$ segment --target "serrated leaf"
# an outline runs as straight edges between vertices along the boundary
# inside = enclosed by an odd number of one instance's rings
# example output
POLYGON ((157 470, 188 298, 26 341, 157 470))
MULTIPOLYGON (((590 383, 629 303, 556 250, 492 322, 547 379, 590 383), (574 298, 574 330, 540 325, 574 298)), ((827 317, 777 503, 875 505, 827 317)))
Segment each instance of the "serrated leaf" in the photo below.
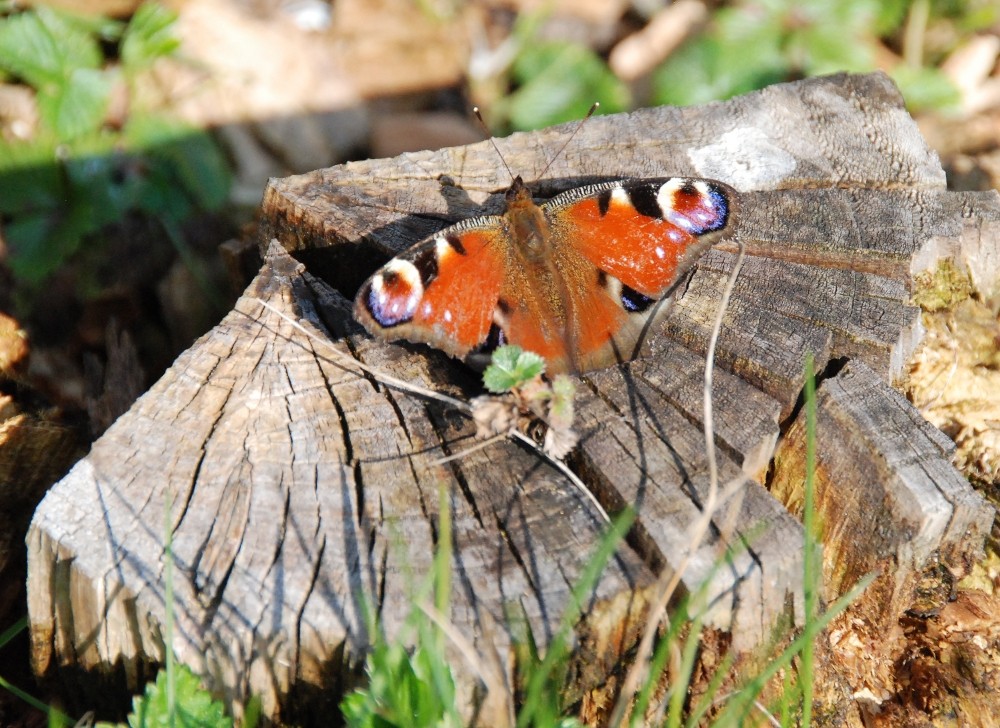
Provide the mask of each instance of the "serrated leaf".
POLYGON ((125 22, 102 15, 86 14, 76 14, 63 11, 61 16, 65 22, 70 24, 77 29, 105 42, 115 42, 119 41, 126 26, 125 22))
POLYGON ((12 272, 18 278, 33 283, 39 283, 49 276, 71 255, 78 250, 83 236, 90 231, 90 222, 76 210, 71 211, 60 219, 52 212, 22 215, 5 226, 5 236, 10 249, 8 261, 12 272))
POLYGON ((0 173, 4 181, 3 192, 0 196, 0 213, 8 214, 39 211, 52 208, 64 202, 65 197, 62 191, 62 182, 57 168, 54 145, 44 141, 37 142, 0 144, 0 173))
POLYGON ((176 702, 176 720, 172 724, 168 701, 166 670, 160 670, 154 683, 147 684, 144 694, 133 699, 133 712, 128 715, 128 723, 131 728, 172 728, 177 725, 186 728, 231 728, 232 720, 225 715, 222 703, 213 699, 209 693, 201 687, 199 678, 185 665, 179 664, 174 667, 174 679, 176 702))
POLYGON ((38 105, 40 116, 62 141, 70 141, 86 135, 95 133, 102 125, 109 101, 113 82, 111 73, 104 70, 81 68, 71 71, 64 85, 40 90, 38 94, 38 105))
POLYGON ((756 36, 750 36, 746 41, 722 40, 711 37, 704 37, 686 44, 655 71, 653 77, 654 99, 657 104, 684 105, 701 104, 716 100, 723 100, 782 80, 787 72, 787 66, 776 45, 771 45, 770 28, 762 27, 756 36), (739 49, 754 48, 754 54, 736 58, 739 49))
POLYGON ((545 363, 543 358, 533 352, 527 352, 516 346, 511 345, 498 348, 493 354, 490 365, 486 368, 483 374, 484 386, 493 393, 500 393, 508 391, 536 377, 544 371, 545 363))
POLYGON ((523 352, 520 346, 513 345, 507 345, 496 348, 491 357, 491 365, 492 365, 504 370, 513 370, 517 365, 517 363, 523 352))
POLYGON ((121 59, 128 73, 133 73, 150 65, 157 59, 172 54, 179 48, 180 42, 174 35, 174 25, 178 17, 176 12, 156 3, 146 3, 139 7, 125 30, 121 45, 121 59))
POLYGON ((0 21, 0 67, 37 88, 50 84, 58 84, 62 78, 61 58, 54 39, 37 14, 33 12, 27 12, 16 15, 9 16, 0 21))
POLYGON ((843 71, 854 72, 862 72, 871 68, 874 63, 874 40, 859 33, 849 33, 844 30, 854 30, 849 26, 839 25, 831 27, 818 23, 793 35, 789 41, 787 47, 797 49, 802 62, 802 68, 808 75, 819 75, 843 71))
POLYGON ((97 69, 102 62, 103 57, 96 39, 85 30, 71 21, 67 15, 42 5, 36 9, 3 18, 0 22, 0 66, 40 90, 54 91, 47 87, 64 85, 74 70, 84 68, 97 69))
POLYGON ((124 161, 121 155, 106 153, 80 153, 64 162, 65 175, 71 186, 70 194, 73 208, 79 210, 78 214, 89 223, 88 232, 97 230, 122 218, 136 204, 128 189, 129 178, 120 171, 124 161))
POLYGON ((204 210, 215 210, 227 202, 232 181, 229 165, 217 144, 207 132, 175 121, 147 114, 137 114, 130 119, 124 130, 125 137, 130 148, 141 151, 153 159, 156 164, 169 170, 177 179, 170 185, 176 188, 179 181, 182 190, 204 210))

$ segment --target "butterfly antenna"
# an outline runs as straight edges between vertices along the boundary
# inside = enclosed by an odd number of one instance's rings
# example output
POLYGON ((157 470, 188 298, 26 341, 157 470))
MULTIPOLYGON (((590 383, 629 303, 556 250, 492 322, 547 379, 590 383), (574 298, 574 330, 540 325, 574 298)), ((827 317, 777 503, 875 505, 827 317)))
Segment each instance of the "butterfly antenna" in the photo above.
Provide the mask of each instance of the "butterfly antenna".
POLYGON ((478 106, 473 107, 473 112, 482 129, 486 134, 489 140, 493 146, 507 171, 513 183, 515 178, 509 166, 495 141, 491 132, 485 123, 478 106))
POLYGON ((538 176, 539 179, 544 178, 545 174, 554 162, 558 158, 581 129, 585 123, 595 112, 600 106, 599 102, 594 102, 584 117, 579 121, 577 125, 556 153, 550 160, 542 171, 538 176))

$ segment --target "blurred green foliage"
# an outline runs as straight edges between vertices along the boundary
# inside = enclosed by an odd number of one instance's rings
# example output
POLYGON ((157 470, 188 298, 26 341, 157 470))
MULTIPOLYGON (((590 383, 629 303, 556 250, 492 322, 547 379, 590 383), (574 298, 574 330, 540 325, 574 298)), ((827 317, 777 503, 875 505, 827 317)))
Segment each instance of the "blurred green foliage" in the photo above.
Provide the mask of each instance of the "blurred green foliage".
POLYGON ((507 117, 511 126, 517 129, 535 129, 584 118, 595 101, 600 103, 599 114, 615 113, 627 110, 631 104, 631 97, 625 84, 614 75, 603 60, 591 49, 581 44, 567 41, 550 41, 529 45, 516 57, 511 73, 515 88, 500 104, 503 115, 507 117))
POLYGON ((899 0, 845 0, 833 3, 822 0, 756 0, 736 3, 718 10, 705 33, 689 42, 663 64, 653 77, 655 103, 685 105, 723 99, 780 81, 841 71, 864 72, 874 68, 876 39, 901 23, 906 3, 899 0))
MULTIPOLYGON (((166 670, 160 670, 155 681, 148 683, 143 694, 133 698, 133 710, 128 716, 128 728, 231 728, 233 720, 224 714, 224 706, 202 687, 200 679, 185 665, 179 664, 174 669, 172 682, 166 670)), ((126 728, 122 725, 104 724, 98 723, 97 728, 126 728)))
POLYGON ((543 22, 552 12, 551 4, 543 3, 537 11, 523 13, 516 19, 510 41, 516 50, 507 73, 502 95, 491 103, 491 118, 493 126, 506 130, 530 130, 582 119, 596 101, 600 104, 596 114, 609 114, 629 110, 633 104, 630 92, 626 84, 616 77, 602 57, 585 44, 573 41, 543 39, 539 37, 543 22))
MULTIPOLYGON (((1000 2, 989 0, 734 0, 715 10, 707 27, 671 55, 651 76, 650 104, 691 105, 724 99, 778 82, 842 71, 867 72, 879 67, 879 55, 896 48, 903 59, 890 70, 911 109, 951 110, 959 100, 958 91, 936 66, 964 40, 1000 20, 1000 2)), ((603 59, 581 43, 536 41, 541 16, 535 15, 514 27, 520 49, 509 71, 514 89, 508 98, 497 103, 496 118, 516 129, 526 130, 583 117, 593 101, 601 101, 601 113, 611 113, 631 107, 629 88, 615 76, 603 59)))
POLYGON ((874 70, 880 41, 901 42, 904 60, 890 71, 912 109, 950 109, 958 100, 958 91, 935 66, 960 40, 1000 19, 1000 7, 995 3, 949 0, 843 0, 834 4, 823 0, 745 0, 723 8, 716 13, 706 32, 689 42, 662 65, 655 74, 653 101, 665 104, 694 104, 716 99, 723 99, 780 81, 841 71, 862 72, 874 70), (935 50, 925 43, 929 27, 936 26, 935 36, 951 40, 935 50))
POLYGON ((98 232, 134 213, 143 213, 160 221, 175 240, 179 224, 200 211, 217 209, 227 198, 230 181, 227 163, 213 141, 204 133, 136 103, 136 84, 156 60, 175 52, 179 45, 171 30, 177 16, 156 3, 142 5, 127 24, 103 18, 86 18, 42 6, 0 18, 0 67, 7 79, 17 79, 35 90, 39 125, 31 140, 0 142, 0 182, 5 190, 0 200, 4 234, 10 253, 7 263, 22 284, 40 284, 84 245, 100 243, 98 232), (117 124, 108 122, 108 111, 117 90, 127 99, 128 107, 117 124))

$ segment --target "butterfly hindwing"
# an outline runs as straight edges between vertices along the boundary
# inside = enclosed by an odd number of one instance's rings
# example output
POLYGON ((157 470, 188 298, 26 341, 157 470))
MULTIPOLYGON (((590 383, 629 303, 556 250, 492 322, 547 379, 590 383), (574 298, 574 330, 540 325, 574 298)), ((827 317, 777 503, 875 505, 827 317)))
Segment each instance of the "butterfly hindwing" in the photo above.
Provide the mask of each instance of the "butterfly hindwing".
POLYGON ((389 340, 402 339, 429 344, 453 356, 463 357, 487 341, 494 326, 493 319, 504 278, 506 242, 501 217, 483 217, 462 222, 447 228, 417 244, 391 260, 364 283, 355 300, 355 317, 372 333, 389 340))

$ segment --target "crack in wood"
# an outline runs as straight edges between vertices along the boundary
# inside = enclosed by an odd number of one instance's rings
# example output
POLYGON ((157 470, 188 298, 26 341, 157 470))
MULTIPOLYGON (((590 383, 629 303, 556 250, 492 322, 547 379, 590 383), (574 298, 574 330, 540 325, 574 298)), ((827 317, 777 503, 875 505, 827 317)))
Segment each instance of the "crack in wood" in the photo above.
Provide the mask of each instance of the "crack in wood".
MULTIPOLYGON (((271 182, 265 193, 261 240, 276 238, 258 278, 226 319, 184 355, 44 498, 29 532, 29 607, 38 662, 51 678, 60 664, 82 665, 106 680, 122 680, 118 666, 152 663, 162 651, 161 535, 147 525, 161 522, 166 491, 189 488, 176 532, 181 612, 172 648, 184 662, 220 666, 204 676, 232 707, 259 693, 267 719, 325 726, 331 702, 355 681, 371 638, 363 615, 369 598, 388 637, 395 636, 412 606, 405 573, 430 569, 438 486, 447 488, 453 513, 456 581, 450 618, 462 633, 489 646, 509 665, 512 634, 504 613, 513 602, 543 642, 552 632, 603 525, 597 510, 564 476, 518 445, 502 441, 443 468, 431 466, 438 450, 455 450, 455 435, 472 429, 419 399, 394 395, 369 375, 347 371, 260 314, 257 298, 333 332, 349 356, 424 387, 470 386, 457 367, 425 351, 374 343, 349 321, 350 304, 285 253, 293 249, 310 261, 335 248, 338 267, 324 268, 344 290, 370 260, 357 241, 394 251, 473 208, 465 191, 442 190, 440 176, 458 171, 468 189, 497 183, 494 151, 481 145, 342 167, 271 182), (217 590, 210 622, 194 596, 198 586, 217 590), (83 527, 81 517, 100 512, 104 530, 83 527)), ((719 569, 721 518, 682 576, 681 592, 708 584, 712 627, 729 632, 731 649, 743 655, 771 637, 774 624, 802 624, 801 524, 793 518, 801 482, 801 398, 804 354, 811 349, 828 393, 848 371, 872 384, 864 410, 890 406, 885 380, 920 338, 905 297, 913 275, 948 257, 979 276, 1000 270, 995 238, 1000 197, 945 192, 943 173, 885 75, 826 77, 773 87, 723 104, 592 118, 536 189, 560 188, 580 179, 671 174, 722 179, 742 190, 738 232, 753 254, 726 319, 715 371, 716 432, 721 481, 754 474, 742 490, 733 528, 747 546, 719 569), (769 459, 779 432, 784 434, 777 457, 769 459), (861 358, 880 368, 863 373, 861 358)), ((705 257, 631 367, 586 375, 577 398, 577 422, 585 435, 570 463, 608 511, 638 503, 640 516, 602 576, 575 635, 581 658, 566 699, 576 699, 620 669, 637 637, 658 571, 677 569, 708 485, 701 427, 701 360, 729 261, 716 251, 705 257)), ((888 635, 921 559, 939 558, 960 571, 983 544, 991 512, 948 465, 939 443, 898 400, 896 432, 926 438, 926 458, 879 459, 886 432, 827 394, 821 505, 828 543, 827 597, 867 570, 893 562, 878 584, 886 608, 863 596, 866 621, 888 635)), ((571 126, 509 138, 509 159, 518 169, 540 169, 571 126)), ((460 705, 477 706, 478 681, 468 671, 456 673, 460 705)), ((124 676, 134 690, 142 669, 124 676)))

